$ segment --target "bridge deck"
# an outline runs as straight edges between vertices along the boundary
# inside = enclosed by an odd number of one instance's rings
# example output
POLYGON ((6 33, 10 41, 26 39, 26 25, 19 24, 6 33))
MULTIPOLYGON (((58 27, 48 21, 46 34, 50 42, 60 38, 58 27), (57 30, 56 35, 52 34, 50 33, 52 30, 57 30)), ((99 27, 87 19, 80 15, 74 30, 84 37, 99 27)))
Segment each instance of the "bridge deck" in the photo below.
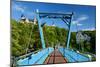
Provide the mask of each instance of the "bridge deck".
POLYGON ((44 63, 45 64, 51 64, 62 63, 66 63, 67 61, 57 49, 53 51, 47 58, 44 63))

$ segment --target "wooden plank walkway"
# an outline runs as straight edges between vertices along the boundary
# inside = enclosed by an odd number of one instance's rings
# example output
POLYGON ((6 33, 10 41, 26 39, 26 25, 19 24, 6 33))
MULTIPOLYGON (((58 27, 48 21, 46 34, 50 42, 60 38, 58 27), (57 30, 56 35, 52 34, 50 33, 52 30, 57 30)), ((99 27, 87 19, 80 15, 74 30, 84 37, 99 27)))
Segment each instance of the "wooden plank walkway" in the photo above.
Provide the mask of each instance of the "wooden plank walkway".
POLYGON ((47 58, 44 63, 45 64, 52 64, 63 63, 67 63, 67 61, 57 49, 55 49, 47 58))

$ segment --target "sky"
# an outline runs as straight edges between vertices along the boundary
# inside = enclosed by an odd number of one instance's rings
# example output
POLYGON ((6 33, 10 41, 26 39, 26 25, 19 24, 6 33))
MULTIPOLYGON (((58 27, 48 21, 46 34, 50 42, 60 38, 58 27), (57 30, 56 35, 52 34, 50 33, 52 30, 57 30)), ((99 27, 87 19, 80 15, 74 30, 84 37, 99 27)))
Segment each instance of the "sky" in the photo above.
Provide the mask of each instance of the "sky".
MULTIPOLYGON (((19 21, 21 17, 22 14, 24 14, 26 18, 33 19, 35 17, 34 10, 35 12, 38 8, 39 12, 60 12, 65 13, 74 12, 74 14, 72 18, 71 27, 71 31, 86 30, 95 30, 96 26, 95 28, 96 24, 96 7, 94 6, 78 5, 68 4, 64 4, 50 3, 34 2, 28 2, 16 1, 12 1, 11 10, 11 18, 16 20, 19 21)), ((47 22, 46 25, 50 25, 48 26, 52 25, 52 23, 56 24, 54 25, 58 27, 67 29, 67 27, 65 23, 59 19, 41 19, 41 21, 46 22, 47 22)))

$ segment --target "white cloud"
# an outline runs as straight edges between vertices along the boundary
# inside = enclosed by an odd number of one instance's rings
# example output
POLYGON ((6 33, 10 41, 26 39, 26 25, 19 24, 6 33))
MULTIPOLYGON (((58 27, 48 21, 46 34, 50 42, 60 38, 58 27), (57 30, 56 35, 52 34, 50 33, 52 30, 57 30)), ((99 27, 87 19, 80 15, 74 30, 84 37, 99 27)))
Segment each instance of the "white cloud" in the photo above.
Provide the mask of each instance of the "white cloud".
POLYGON ((16 4, 15 5, 14 3, 13 8, 18 11, 24 12, 26 8, 24 7, 22 7, 16 4))
POLYGON ((72 22, 73 25, 82 26, 84 24, 80 23, 81 22, 88 19, 88 16, 84 15, 81 15, 79 18, 73 21, 72 22))
POLYGON ((88 19, 88 16, 84 15, 80 16, 77 20, 78 21, 83 21, 88 19))
POLYGON ((73 26, 74 25, 80 26, 84 25, 78 22, 80 21, 74 20, 76 21, 72 21, 73 26))
POLYGON ((74 25, 78 23, 77 21, 72 21, 72 25, 73 23, 74 25))
POLYGON ((92 31, 97 29, 94 27, 90 28, 83 29, 83 31, 92 31))
POLYGON ((82 26, 83 24, 78 23, 77 26, 82 26))
POLYGON ((19 11, 23 13, 26 12, 24 13, 30 16, 34 16, 35 15, 34 12, 28 11, 27 7, 23 6, 13 3, 13 4, 12 8, 17 11, 19 11))

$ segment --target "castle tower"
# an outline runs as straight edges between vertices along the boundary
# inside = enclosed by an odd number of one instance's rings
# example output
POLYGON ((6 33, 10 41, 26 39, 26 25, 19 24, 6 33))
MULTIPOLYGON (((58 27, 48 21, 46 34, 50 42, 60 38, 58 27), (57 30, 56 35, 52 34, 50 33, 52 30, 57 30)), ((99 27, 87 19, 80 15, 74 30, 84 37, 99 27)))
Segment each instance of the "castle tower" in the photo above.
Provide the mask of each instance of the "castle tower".
POLYGON ((26 21, 26 18, 22 13, 21 17, 20 22, 23 23, 26 21))
POLYGON ((35 16, 34 20, 34 24, 36 24, 37 26, 37 22, 38 22, 35 16))

